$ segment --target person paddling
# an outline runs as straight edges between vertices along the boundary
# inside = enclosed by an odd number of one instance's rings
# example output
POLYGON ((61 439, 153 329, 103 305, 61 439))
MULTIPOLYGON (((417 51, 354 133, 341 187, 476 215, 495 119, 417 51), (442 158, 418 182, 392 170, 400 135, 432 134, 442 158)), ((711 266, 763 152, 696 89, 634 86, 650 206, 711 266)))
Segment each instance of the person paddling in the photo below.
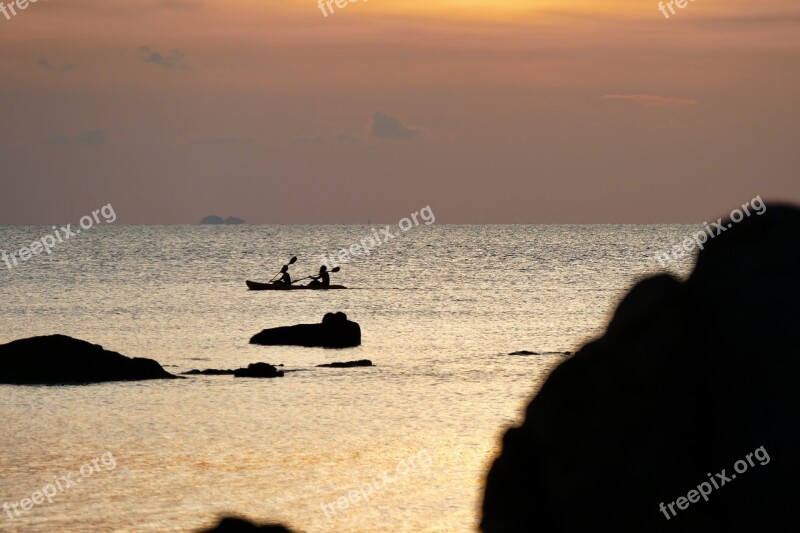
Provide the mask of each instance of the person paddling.
POLYGON ((321 286, 324 288, 328 288, 330 285, 330 276, 327 270, 327 266, 322 265, 319 271, 319 275, 315 276, 310 276, 312 280, 309 284, 309 286, 321 286))
POLYGON ((291 277, 288 271, 290 265, 284 265, 281 270, 281 278, 277 280, 273 283, 278 283, 288 285, 292 285, 291 277))
POLYGON ((274 284, 282 284, 291 285, 292 283, 290 274, 288 272, 289 266, 293 264, 297 261, 297 257, 295 256, 291 258, 288 264, 283 265, 279 274, 275 276, 271 279, 269 283, 274 284), (280 279, 274 279, 280 275, 280 279))

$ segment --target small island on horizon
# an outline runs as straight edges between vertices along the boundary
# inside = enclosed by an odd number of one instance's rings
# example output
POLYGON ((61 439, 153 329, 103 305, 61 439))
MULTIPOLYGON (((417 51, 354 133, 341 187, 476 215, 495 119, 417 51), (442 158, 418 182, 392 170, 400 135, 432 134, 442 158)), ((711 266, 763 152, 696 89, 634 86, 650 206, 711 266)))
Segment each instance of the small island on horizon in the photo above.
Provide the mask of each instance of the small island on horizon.
POLYGON ((203 218, 200 223, 203 224, 210 224, 214 225, 225 224, 243 224, 246 222, 238 217, 230 216, 225 219, 219 216, 215 215, 210 215, 203 218))

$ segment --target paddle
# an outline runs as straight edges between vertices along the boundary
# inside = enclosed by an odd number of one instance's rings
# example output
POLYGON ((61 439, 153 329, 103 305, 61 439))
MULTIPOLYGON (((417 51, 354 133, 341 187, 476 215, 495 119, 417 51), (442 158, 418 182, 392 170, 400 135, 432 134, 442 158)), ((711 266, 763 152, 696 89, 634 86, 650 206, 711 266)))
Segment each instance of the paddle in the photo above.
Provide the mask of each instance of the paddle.
MULTIPOLYGON (((292 284, 297 283, 297 282, 309 279, 313 279, 319 276, 306 276, 308 277, 297 279, 299 280, 292 281, 292 284)), ((338 266, 327 272, 334 273, 339 272, 341 268, 338 266)))
MULTIPOLYGON (((293 256, 290 260, 288 264, 290 265, 294 264, 297 260, 297 256, 293 256)), ((272 283, 277 277, 282 275, 283 272, 281 271, 271 279, 268 283, 272 283)))

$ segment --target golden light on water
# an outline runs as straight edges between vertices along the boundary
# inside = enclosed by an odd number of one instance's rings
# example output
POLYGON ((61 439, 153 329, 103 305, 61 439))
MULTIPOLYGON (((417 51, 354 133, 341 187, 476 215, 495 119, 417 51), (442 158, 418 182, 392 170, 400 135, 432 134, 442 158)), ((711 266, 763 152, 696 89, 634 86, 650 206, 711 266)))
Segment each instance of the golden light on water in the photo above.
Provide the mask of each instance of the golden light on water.
MULTIPOLYGON (((402 0, 354 0, 339 8, 334 0, 330 1, 335 15, 347 13, 352 16, 371 14, 401 14, 405 16, 433 17, 439 19, 522 20, 533 19, 555 13, 572 14, 605 13, 627 14, 654 10, 656 5, 636 4, 614 0, 600 3, 581 0, 402 0)), ((315 10, 319 11, 318 0, 291 0, 292 11, 303 12, 315 10)), ((265 7, 263 2, 252 2, 252 7, 265 7)), ((327 0, 322 1, 327 5, 327 0)))

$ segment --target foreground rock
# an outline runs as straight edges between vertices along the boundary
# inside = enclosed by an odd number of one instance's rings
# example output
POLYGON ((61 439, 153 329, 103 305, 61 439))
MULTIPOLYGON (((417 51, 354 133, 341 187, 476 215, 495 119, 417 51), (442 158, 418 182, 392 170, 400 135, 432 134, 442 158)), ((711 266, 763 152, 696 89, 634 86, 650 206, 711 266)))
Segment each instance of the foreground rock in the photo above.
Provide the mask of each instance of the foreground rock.
POLYGON ((336 362, 324 364, 317 365, 317 367, 334 368, 342 368, 365 367, 371 367, 375 365, 369 360, 359 360, 355 361, 341 362, 336 362))
POLYGON ((0 383, 25 385, 80 384, 116 381, 129 381, 178 378, 163 369, 159 363, 151 359, 137 358, 130 358, 115 352, 105 350, 99 345, 62 335, 53 335, 18 340, 0 346, 0 383))
POLYGON ((746 218, 708 242, 687 282, 663 274, 638 283, 622 301, 603 337, 589 344, 554 370, 528 407, 524 424, 505 433, 502 450, 488 474, 481 527, 486 533, 615 531, 646 532, 800 531, 800 514, 797 510, 797 480, 800 476, 800 385, 800 358, 797 351, 800 320, 800 210, 772 205, 763 215, 746 218))
POLYGON ((200 533, 292 533, 290 530, 280 525, 257 525, 244 519, 232 517, 228 517, 222 519, 218 525, 210 529, 204 530, 200 533))
POLYGON ((349 321, 344 313, 327 313, 320 324, 306 324, 266 329, 249 339, 251 344, 268 345, 290 345, 308 347, 341 348, 360 346, 361 342, 361 333, 360 326, 355 322, 349 321))

